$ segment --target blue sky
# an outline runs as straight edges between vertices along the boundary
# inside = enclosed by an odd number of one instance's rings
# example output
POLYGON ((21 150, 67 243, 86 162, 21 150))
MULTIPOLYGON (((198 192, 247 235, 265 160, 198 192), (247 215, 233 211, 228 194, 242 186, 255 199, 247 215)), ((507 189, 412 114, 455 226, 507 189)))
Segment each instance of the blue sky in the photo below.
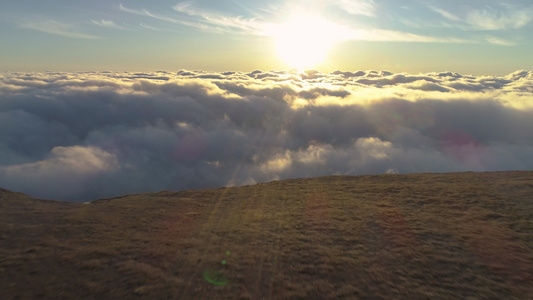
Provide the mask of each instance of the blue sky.
MULTIPOLYGON (((44 70, 65 71, 104 70, 130 71, 195 69, 213 71, 233 70, 238 71, 289 69, 295 67, 294 62, 283 58, 279 49, 280 32, 290 31, 291 19, 311 15, 332 25, 328 30, 317 35, 301 52, 323 45, 325 38, 335 36, 323 58, 312 66, 320 71, 372 69, 411 73, 449 70, 463 73, 501 75, 520 69, 533 69, 533 21, 533 3, 528 0, 501 1, 487 0, 416 1, 386 0, 274 1, 201 0, 195 1, 99 1, 58 0, 54 1, 4 1, 0 14, 0 69, 6 71, 40 71, 44 70)), ((296 35, 308 34, 300 28, 296 35)), ((311 37, 317 28, 311 28, 311 37)))

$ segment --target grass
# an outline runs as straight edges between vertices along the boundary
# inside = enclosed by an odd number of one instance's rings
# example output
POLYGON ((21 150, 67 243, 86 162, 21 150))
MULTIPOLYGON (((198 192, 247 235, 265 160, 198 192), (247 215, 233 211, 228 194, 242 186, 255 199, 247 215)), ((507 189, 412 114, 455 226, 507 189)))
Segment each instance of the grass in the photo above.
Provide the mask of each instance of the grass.
POLYGON ((509 172, 359 176, 338 176, 280 181, 250 186, 209 190, 152 193, 100 200, 85 204, 37 200, 21 194, 0 189, 0 299, 7 299, 360 299, 525 299, 533 295, 533 172, 509 172))

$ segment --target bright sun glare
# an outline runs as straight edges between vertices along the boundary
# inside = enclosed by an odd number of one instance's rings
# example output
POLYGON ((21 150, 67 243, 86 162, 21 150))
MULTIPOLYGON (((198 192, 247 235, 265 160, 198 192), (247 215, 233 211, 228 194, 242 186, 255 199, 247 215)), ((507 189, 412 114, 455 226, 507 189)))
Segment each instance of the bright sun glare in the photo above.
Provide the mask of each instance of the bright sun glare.
POLYGON ((346 29, 319 16, 313 15, 298 15, 288 22, 277 26, 273 34, 276 39, 276 44, 277 52, 284 61, 292 67, 297 68, 311 68, 322 62, 326 57, 333 44, 343 39, 346 33, 346 29))

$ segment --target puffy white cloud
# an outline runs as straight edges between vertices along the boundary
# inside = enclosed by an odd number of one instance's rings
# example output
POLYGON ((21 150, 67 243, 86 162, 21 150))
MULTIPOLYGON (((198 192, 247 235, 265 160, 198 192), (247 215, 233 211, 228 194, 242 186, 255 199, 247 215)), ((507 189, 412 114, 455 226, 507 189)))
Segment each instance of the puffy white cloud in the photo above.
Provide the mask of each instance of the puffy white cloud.
POLYGON ((46 198, 81 201, 130 193, 239 185, 278 179, 336 174, 365 174, 533 169, 533 72, 519 71, 503 77, 467 76, 451 72, 420 74, 394 74, 384 71, 333 72, 327 75, 314 71, 300 72, 268 71, 214 73, 182 70, 178 72, 118 73, 112 72, 62 73, 5 73, 0 75, 0 186, 46 198))

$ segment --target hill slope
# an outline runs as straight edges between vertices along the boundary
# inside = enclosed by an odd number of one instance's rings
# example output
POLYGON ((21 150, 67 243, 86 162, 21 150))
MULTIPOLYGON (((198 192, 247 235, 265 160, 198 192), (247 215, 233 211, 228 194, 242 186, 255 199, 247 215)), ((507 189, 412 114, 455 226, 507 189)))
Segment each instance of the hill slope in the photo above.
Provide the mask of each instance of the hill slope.
POLYGON ((525 299, 533 294, 533 172, 496 172, 492 173, 421 174, 365 176, 336 176, 308 179, 295 179, 243 187, 181 192, 161 192, 94 201, 86 204, 37 200, 21 194, 0 190, 0 299, 138 299, 322 299, 337 298, 414 299, 418 298, 451 299, 472 297, 484 299, 525 299))

